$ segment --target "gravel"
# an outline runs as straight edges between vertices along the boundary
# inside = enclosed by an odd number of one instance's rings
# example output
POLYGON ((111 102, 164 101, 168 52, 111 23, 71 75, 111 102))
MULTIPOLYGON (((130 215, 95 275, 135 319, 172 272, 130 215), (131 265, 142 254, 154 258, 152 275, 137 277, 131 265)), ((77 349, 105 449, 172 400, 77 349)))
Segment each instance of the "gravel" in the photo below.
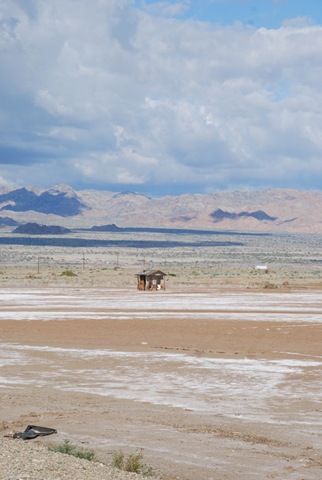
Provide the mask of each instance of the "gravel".
POLYGON ((7 480, 87 480, 91 479, 100 480, 142 480, 147 478, 137 474, 124 472, 98 462, 81 459, 65 454, 50 451, 46 446, 29 441, 13 439, 4 437, 0 443, 0 480, 7 480))

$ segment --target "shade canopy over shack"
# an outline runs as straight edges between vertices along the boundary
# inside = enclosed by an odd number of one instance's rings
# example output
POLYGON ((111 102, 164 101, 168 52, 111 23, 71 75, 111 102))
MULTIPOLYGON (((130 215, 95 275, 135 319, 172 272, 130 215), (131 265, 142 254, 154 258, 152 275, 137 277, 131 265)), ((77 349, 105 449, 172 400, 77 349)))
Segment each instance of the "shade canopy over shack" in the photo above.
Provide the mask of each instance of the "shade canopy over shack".
POLYGON ((165 279, 166 273, 159 270, 145 270, 137 274, 136 273, 137 279, 137 288, 140 290, 165 290, 165 279))

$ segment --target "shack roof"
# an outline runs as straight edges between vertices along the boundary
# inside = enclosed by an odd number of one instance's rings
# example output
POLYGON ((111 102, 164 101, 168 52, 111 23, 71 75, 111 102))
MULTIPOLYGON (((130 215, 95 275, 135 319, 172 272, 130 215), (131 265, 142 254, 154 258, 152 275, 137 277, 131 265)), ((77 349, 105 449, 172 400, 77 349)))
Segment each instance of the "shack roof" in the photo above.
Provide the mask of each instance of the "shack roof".
POLYGON ((145 270, 141 272, 136 274, 138 276, 143 276, 147 277, 156 276, 164 276, 168 275, 160 270, 145 270))

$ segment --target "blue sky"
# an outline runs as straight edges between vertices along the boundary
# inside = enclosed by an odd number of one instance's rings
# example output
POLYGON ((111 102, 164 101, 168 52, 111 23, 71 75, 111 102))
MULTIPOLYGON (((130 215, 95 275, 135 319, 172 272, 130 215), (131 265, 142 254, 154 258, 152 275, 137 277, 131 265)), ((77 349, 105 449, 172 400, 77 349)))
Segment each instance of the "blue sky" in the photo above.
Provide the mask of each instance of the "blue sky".
POLYGON ((307 17, 314 23, 321 23, 322 17, 321 0, 231 0, 193 0, 185 2, 179 2, 174 0, 167 2, 161 2, 153 0, 139 0, 135 2, 137 7, 145 9, 153 8, 161 10, 166 4, 174 6, 181 4, 181 12, 176 15, 182 18, 205 22, 210 22, 221 25, 229 25, 239 22, 245 25, 250 25, 256 27, 276 28, 280 27, 282 23, 291 19, 307 17))
POLYGON ((0 186, 37 186, 46 188, 64 182, 77 189, 97 188, 116 191, 133 190, 154 196, 212 192, 220 190, 251 190, 272 188, 321 189, 322 158, 322 12, 320 0, 204 0, 160 1, 138 0, 0 0, 0 186))

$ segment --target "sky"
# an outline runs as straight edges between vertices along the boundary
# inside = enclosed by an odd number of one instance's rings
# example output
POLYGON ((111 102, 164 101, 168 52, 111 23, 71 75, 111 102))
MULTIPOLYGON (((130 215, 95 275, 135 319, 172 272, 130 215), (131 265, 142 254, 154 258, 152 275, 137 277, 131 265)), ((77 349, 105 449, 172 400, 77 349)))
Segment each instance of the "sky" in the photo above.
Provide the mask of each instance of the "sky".
POLYGON ((211 193, 223 190, 260 190, 268 188, 286 188, 306 190, 321 190, 322 170, 322 0, 199 0, 165 1, 136 0, 0 0, 0 186, 37 186, 45 189, 65 182, 76 190, 97 189, 140 192, 154 197, 190 193, 211 193))

